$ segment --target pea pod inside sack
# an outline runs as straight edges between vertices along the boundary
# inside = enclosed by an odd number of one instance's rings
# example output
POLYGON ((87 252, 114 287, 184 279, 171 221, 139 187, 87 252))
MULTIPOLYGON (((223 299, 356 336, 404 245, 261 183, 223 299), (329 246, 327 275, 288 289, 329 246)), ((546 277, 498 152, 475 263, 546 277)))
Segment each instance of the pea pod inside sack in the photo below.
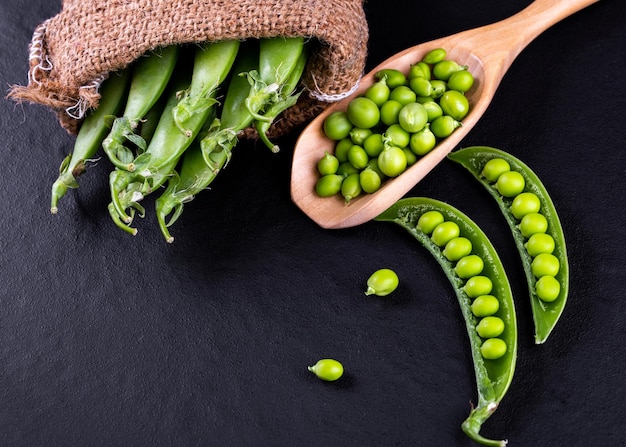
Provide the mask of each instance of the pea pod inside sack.
POLYGON ((508 390, 514 375, 517 353, 517 323, 511 288, 499 257, 493 246, 482 230, 468 217, 457 209, 443 202, 426 198, 406 198, 399 201, 377 217, 377 221, 392 222, 405 229, 433 255, 440 265, 453 287, 464 319, 469 338, 478 394, 478 403, 471 409, 469 417, 462 423, 462 430, 473 440, 487 446, 506 446, 506 441, 488 439, 479 434, 482 425, 495 411, 508 390))
POLYGON ((523 162, 510 154, 492 147, 477 146, 467 148, 451 153, 448 157, 468 170, 486 189, 496 201, 510 228, 521 257, 527 280, 535 329, 535 344, 544 343, 552 332, 564 310, 569 290, 569 269, 564 232, 554 204, 547 190, 537 175, 523 162))

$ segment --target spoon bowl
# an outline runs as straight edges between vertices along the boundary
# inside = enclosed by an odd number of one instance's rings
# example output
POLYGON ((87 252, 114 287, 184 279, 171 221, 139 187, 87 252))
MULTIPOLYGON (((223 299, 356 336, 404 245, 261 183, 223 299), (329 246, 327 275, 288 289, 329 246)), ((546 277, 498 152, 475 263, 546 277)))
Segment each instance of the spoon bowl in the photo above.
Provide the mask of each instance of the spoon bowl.
POLYGON ((537 0, 520 12, 499 22, 459 33, 414 46, 394 55, 377 66, 361 79, 359 86, 351 95, 331 105, 308 125, 300 135, 295 145, 292 164, 291 195, 293 202, 309 217, 323 228, 336 229, 351 227, 367 222, 377 216, 401 198, 444 159, 460 142, 480 119, 489 105, 503 77, 519 53, 541 33, 562 19, 600 0, 537 0), (316 167, 319 160, 327 151, 332 154, 335 142, 324 136, 323 123, 327 116, 335 111, 346 110, 348 103, 357 96, 361 95, 376 81, 375 74, 382 68, 395 68, 407 74, 410 66, 418 61, 429 51, 436 48, 446 48, 448 58, 468 67, 475 79, 474 85, 466 94, 470 104, 470 113, 462 120, 462 125, 398 177, 386 180, 378 191, 372 194, 363 194, 353 199, 347 205, 340 195, 324 198, 317 195, 315 185, 319 177, 316 167))

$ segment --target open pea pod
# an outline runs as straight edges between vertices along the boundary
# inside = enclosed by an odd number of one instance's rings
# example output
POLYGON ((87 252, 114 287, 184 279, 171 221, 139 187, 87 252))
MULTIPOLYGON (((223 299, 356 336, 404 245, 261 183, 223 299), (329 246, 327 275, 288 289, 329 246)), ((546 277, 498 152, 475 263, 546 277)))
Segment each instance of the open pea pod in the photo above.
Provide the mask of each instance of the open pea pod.
POLYGON ((512 234, 520 254, 527 280, 535 329, 535 343, 539 344, 544 343, 553 330, 564 310, 569 290, 569 270, 564 233, 555 206, 545 187, 537 175, 523 162, 510 154, 495 148, 483 146, 476 146, 462 149, 448 155, 449 159, 462 165, 481 183, 496 201, 511 229, 512 234), (540 278, 541 273, 537 273, 537 253, 529 252, 529 236, 522 231, 523 226, 519 214, 515 216, 513 203, 519 194, 512 197, 503 196, 498 189, 497 179, 485 177, 483 170, 488 162, 495 159, 506 162, 510 170, 521 174, 524 180, 523 193, 530 193, 536 197, 538 206, 533 215, 539 214, 545 217, 546 230, 541 232, 553 240, 548 249, 539 250, 554 256, 553 261, 559 270, 552 276, 556 280, 553 287, 554 293, 547 296, 542 292, 540 278))
POLYGON ((470 342, 478 395, 477 405, 472 408, 469 416, 462 424, 463 431, 472 439, 481 444, 491 446, 505 446, 507 441, 487 439, 479 434, 482 425, 494 412, 510 386, 514 373, 517 355, 517 322, 511 288, 502 264, 493 246, 482 230, 468 217, 457 209, 445 203, 430 198, 407 198, 400 200, 387 210, 378 216, 375 220, 393 222, 404 228, 432 254, 441 266, 453 287, 462 312, 470 342), (485 313, 476 311, 471 304, 478 299, 477 294, 484 297, 486 294, 497 299, 497 306, 488 314, 491 319, 499 319, 504 326, 500 334, 485 337, 478 325, 486 318, 485 313), (441 222, 459 230, 446 241, 442 241, 438 234, 440 224, 427 230, 420 220, 425 214, 439 216, 441 222), (452 257, 446 247, 450 241, 462 238, 471 243, 471 250, 459 259, 452 257), (472 276, 463 275, 458 267, 466 256, 479 257, 484 265, 472 276), (478 293, 471 290, 469 284, 479 277, 492 284, 490 288, 478 293), (494 355, 487 349, 494 339, 498 339, 498 344, 504 350, 494 355))

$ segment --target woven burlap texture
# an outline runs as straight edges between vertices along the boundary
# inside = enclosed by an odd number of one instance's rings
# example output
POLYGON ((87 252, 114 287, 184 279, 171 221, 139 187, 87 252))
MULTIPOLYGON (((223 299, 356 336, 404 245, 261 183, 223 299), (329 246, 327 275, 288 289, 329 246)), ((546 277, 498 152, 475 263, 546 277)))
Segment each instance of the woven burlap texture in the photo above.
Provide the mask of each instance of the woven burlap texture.
POLYGON ((280 36, 302 36, 310 38, 312 50, 302 81, 305 92, 300 99, 274 126, 273 133, 280 134, 304 122, 322 110, 329 103, 339 99, 356 86, 364 69, 367 52, 368 28, 362 0, 69 0, 64 0, 61 12, 40 24, 34 32, 30 48, 29 82, 27 86, 15 86, 9 94, 13 99, 45 105, 56 113, 62 126, 70 132, 75 134, 86 111, 98 105, 100 84, 110 72, 122 69, 150 50, 162 46, 234 39, 241 40, 280 36))

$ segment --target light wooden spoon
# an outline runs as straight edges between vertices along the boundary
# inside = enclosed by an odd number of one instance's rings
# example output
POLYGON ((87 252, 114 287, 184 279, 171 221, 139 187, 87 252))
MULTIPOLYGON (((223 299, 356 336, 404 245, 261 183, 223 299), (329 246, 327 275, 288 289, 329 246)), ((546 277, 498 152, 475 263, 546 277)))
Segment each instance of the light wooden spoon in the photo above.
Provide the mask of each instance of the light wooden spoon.
POLYGON ((401 198, 454 149, 479 120, 489 105, 503 77, 519 53, 535 38, 553 24, 599 0, 537 0, 520 12, 499 22, 414 46, 395 55, 380 64, 361 79, 360 86, 351 96, 332 105, 310 123, 299 137, 294 150, 292 166, 291 191, 292 200, 307 215, 321 227, 337 229, 355 226, 371 220, 401 198), (319 197, 315 191, 315 184, 319 177, 315 166, 326 150, 332 153, 334 144, 323 133, 323 121, 331 113, 338 110, 345 110, 349 101, 366 90, 375 81, 374 74, 382 68, 395 68, 407 73, 410 66, 420 60, 426 52, 435 48, 446 48, 449 58, 467 66, 476 79, 475 84, 467 94, 472 110, 463 120, 463 125, 450 136, 439 143, 437 147, 398 177, 385 182, 379 191, 372 194, 363 194, 346 204, 341 196, 326 198, 319 197))

